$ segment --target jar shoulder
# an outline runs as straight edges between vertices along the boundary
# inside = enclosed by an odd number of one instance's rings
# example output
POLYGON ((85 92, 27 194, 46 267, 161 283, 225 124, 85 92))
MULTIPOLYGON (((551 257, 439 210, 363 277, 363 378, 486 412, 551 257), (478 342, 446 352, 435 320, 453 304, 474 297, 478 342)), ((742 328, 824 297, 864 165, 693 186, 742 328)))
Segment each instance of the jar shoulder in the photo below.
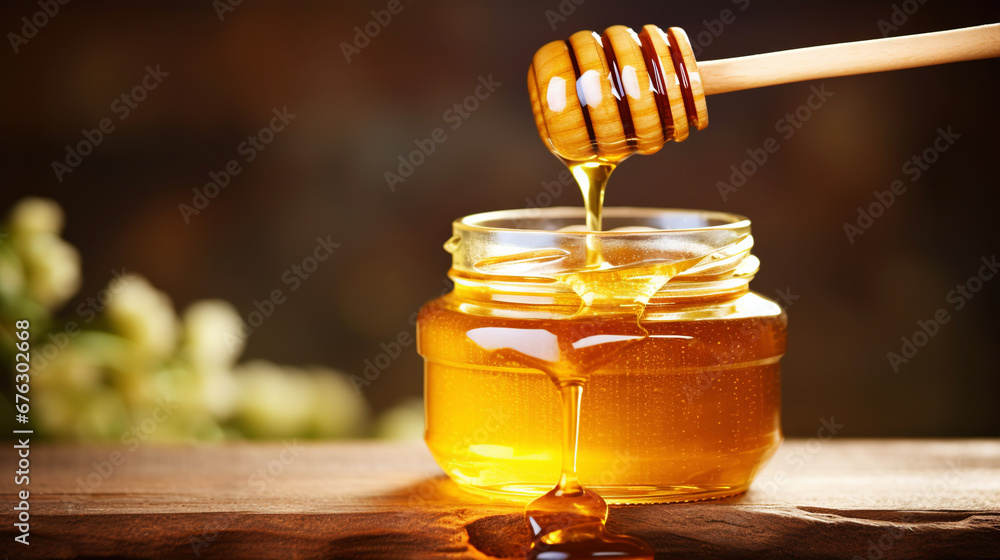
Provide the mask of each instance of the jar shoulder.
MULTIPOLYGON (((692 305, 649 304, 642 314, 642 322, 664 322, 730 320, 753 318, 787 323, 787 316, 783 308, 776 302, 756 292, 749 291, 738 297, 723 301, 692 305)), ((460 300, 451 292, 428 302, 419 311, 418 322, 426 322, 441 314, 457 314, 474 317, 534 320, 573 319, 579 310, 579 306, 555 305, 515 305, 500 303, 493 305, 474 304, 460 300)))
POLYGON ((418 351, 427 359, 469 364, 491 363, 491 354, 480 347, 467 334, 475 330, 491 329, 507 333, 520 332, 531 338, 543 332, 574 343, 596 334, 632 339, 641 330, 643 340, 619 356, 628 363, 643 364, 643 368, 702 367, 765 361, 771 363, 785 353, 787 341, 787 318, 783 309, 775 302, 752 291, 726 302, 709 305, 676 307, 650 305, 637 324, 635 315, 625 313, 605 315, 579 314, 568 311, 564 315, 542 314, 540 310, 529 311, 495 308, 474 307, 447 295, 430 302, 421 309, 417 326, 418 351))

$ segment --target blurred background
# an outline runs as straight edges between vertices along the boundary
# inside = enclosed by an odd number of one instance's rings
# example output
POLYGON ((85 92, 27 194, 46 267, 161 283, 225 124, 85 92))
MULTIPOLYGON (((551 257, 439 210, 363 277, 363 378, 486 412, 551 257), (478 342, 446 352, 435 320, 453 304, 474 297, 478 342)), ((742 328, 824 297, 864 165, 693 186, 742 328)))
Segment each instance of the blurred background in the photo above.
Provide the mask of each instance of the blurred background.
MULTIPOLYGON (((572 187, 550 197, 544 186, 564 169, 537 137, 525 85, 526 70, 536 48, 579 30, 651 23, 685 28, 700 60, 998 22, 997 2, 860 1, 803 3, 732 0, 685 2, 522 1, 518 2, 272 2, 68 3, 49 16, 41 2, 18 0, 0 6, 0 22, 9 42, 0 54, 2 110, 0 270, 5 377, 3 423, 12 422, 14 318, 32 317, 32 422, 50 438, 115 440, 159 407, 170 411, 155 437, 419 436, 422 364, 412 344, 393 350, 420 305, 445 291, 450 258, 442 248, 453 219, 474 212, 539 205, 580 205, 572 187), (405 177, 399 163, 438 127, 447 137, 405 177), (482 81, 494 83, 485 99, 468 101, 482 81), (358 384, 369 364, 379 363, 377 379, 358 384), (176 411, 157 398, 167 392, 182 401, 176 411)), ((726 210, 751 216, 761 269, 752 288, 789 308, 790 348, 783 362, 783 422, 787 436, 814 436, 822 418, 834 417, 847 436, 1000 436, 999 283, 983 265, 998 253, 997 105, 1000 63, 991 60, 779 86, 708 98, 711 127, 650 157, 633 157, 614 174, 606 204, 726 210), (781 148, 741 183, 732 173, 771 137, 781 148), (907 188, 886 207, 875 194, 898 180, 907 188), (949 321, 915 335, 942 308, 949 321)))

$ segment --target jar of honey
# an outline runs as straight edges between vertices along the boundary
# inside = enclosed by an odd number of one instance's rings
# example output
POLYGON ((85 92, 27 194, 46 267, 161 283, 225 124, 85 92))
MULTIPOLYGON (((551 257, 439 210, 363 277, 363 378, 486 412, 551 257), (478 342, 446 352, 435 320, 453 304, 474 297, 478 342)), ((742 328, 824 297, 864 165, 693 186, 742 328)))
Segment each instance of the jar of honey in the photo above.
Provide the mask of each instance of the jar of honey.
POLYGON ((786 315, 776 303, 749 290, 749 283, 758 269, 748 218, 721 212, 627 208, 604 208, 604 231, 585 231, 583 208, 550 208, 491 212, 458 219, 445 248, 454 256, 449 276, 455 283, 453 291, 424 305, 418 317, 418 349, 425 362, 426 442, 439 465, 463 489, 495 497, 527 498, 548 492, 560 476, 562 462, 572 453, 580 483, 612 502, 659 502, 714 498, 742 493, 781 441, 779 360, 786 348, 786 315), (577 411, 564 408, 557 387, 580 387, 577 411), (578 430, 578 447, 563 450, 564 430, 578 430))

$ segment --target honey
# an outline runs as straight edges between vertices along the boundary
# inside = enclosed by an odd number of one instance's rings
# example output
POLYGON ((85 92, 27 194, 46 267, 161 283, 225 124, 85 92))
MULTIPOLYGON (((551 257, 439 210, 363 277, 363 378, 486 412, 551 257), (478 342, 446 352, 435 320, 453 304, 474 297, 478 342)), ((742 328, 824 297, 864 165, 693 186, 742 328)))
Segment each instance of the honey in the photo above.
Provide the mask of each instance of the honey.
POLYGON ((748 283, 758 268, 747 219, 724 213, 624 208, 605 208, 603 220, 612 231, 580 231, 586 214, 580 207, 486 213, 459 220, 447 247, 453 254, 454 291, 425 305, 418 319, 418 350, 425 360, 426 439, 433 455, 448 475, 466 490, 494 497, 525 499, 545 494, 527 506, 526 516, 540 543, 578 558, 581 551, 644 550, 640 541, 608 534, 601 525, 608 514, 605 500, 614 503, 660 502, 712 498, 742 493, 781 440, 779 360, 785 349, 785 316, 776 304, 748 290, 748 283))
POLYGON ((602 231, 602 211, 606 187, 612 173, 618 164, 601 161, 568 161, 564 160, 571 172, 583 197, 584 206, 586 213, 586 229, 590 231, 602 231))
POLYGON ((755 472, 780 444, 778 362, 785 347, 785 316, 777 305, 749 291, 748 284, 758 267, 746 218, 713 212, 612 209, 608 214, 619 227, 604 231, 604 195, 611 172, 632 153, 653 153, 667 140, 685 138, 688 129, 708 125, 697 72, 683 31, 647 27, 639 34, 613 26, 602 36, 580 32, 563 44, 549 43, 537 53, 527 80, 542 141, 567 165, 581 189, 584 211, 561 208, 481 214, 457 221, 446 249, 453 254, 454 291, 424 306, 418 320, 418 350, 425 360, 426 441, 439 464, 462 488, 492 496, 535 497, 524 510, 533 539, 528 559, 653 558, 652 548, 640 540, 607 532, 608 500, 631 502, 705 499, 745 492, 755 472), (576 93, 567 87, 567 76, 576 79, 576 93))
POLYGON ((579 481, 612 502, 669 501, 732 495, 744 491, 753 473, 780 441, 778 360, 784 349, 784 318, 764 300, 752 295, 739 302, 727 302, 714 307, 739 307, 752 318, 679 322, 647 320, 641 328, 631 316, 579 320, 491 318, 488 323, 460 311, 457 298, 447 296, 427 306, 420 320, 434 323, 421 329, 421 351, 427 358, 428 445, 450 477, 469 489, 491 493, 531 495, 546 492, 560 476, 562 413, 559 393, 552 388, 553 376, 568 384, 586 382, 586 396, 580 405, 579 481), (499 329, 494 345, 507 333, 513 346, 517 338, 543 332, 554 333, 552 346, 535 348, 534 356, 508 348, 491 351, 476 346, 469 333, 482 328, 499 329), (575 350, 571 344, 597 336, 605 336, 609 342, 575 350), (563 362, 546 361, 546 352, 569 347, 569 352, 557 355, 563 362), (493 433, 479 429, 496 426, 493 433))

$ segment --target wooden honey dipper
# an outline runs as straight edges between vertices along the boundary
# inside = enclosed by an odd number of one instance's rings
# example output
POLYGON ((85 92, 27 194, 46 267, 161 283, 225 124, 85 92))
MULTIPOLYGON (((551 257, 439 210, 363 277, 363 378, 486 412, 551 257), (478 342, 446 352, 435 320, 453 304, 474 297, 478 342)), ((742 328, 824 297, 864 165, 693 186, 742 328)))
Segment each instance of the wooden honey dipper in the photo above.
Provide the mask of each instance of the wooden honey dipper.
POLYGON ((638 33, 624 26, 609 27, 602 36, 590 31, 578 31, 567 40, 551 42, 537 51, 528 73, 528 86, 538 131, 552 152, 567 162, 603 161, 615 163, 634 153, 649 154, 658 151, 668 140, 683 141, 692 127, 701 131, 708 123, 705 96, 798 81, 885 71, 1000 56, 1000 23, 962 29, 806 48, 698 63, 683 29, 672 27, 665 32, 653 24, 644 26, 638 33))

